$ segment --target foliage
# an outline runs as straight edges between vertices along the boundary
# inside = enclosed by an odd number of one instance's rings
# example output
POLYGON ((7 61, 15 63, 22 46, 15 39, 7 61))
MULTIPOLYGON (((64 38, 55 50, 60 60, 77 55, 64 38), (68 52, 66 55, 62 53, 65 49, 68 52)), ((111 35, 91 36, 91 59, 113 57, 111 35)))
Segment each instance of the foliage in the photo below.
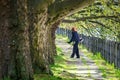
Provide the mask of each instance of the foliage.
POLYGON ((78 29, 81 34, 86 34, 84 35, 99 37, 99 38, 111 40, 116 41, 120 41, 120 15, 119 17, 120 13, 120 4, 119 0, 96 0, 94 4, 83 9, 77 13, 74 14, 64 19, 72 20, 76 20, 78 19, 80 20, 73 23, 65 24, 67 23, 62 23, 61 26, 63 26, 67 28, 69 28, 73 26, 79 27, 78 28, 78 29))

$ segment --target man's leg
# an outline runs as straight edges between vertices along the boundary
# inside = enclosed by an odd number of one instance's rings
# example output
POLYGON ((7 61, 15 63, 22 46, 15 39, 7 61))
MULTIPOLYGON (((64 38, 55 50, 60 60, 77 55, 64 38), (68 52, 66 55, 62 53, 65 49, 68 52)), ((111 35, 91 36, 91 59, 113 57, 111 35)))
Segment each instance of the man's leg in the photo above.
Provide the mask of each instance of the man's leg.
POLYGON ((73 58, 75 54, 76 53, 72 53, 71 56, 71 58, 73 58))
POLYGON ((77 57, 75 58, 80 58, 79 52, 79 48, 77 46, 76 55, 77 57))
POLYGON ((73 58, 76 52, 76 48, 74 43, 73 50, 73 51, 71 55, 71 58, 73 58))
POLYGON ((79 54, 79 50, 78 45, 79 42, 76 42, 76 47, 75 45, 76 49, 76 53, 75 51, 76 55, 76 58, 80 58, 79 54))

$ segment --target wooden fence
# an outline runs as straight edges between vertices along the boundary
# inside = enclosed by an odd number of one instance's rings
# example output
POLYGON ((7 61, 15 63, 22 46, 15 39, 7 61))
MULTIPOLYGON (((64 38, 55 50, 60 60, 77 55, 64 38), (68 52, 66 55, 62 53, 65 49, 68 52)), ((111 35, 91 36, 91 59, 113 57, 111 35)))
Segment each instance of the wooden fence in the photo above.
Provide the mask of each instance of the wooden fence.
MULTIPOLYGON (((86 36, 82 34, 80 34, 78 35, 84 39, 85 40, 81 43, 90 51, 94 53, 92 54, 97 54, 99 52, 101 54, 102 58, 103 58, 108 62, 111 64, 113 63, 115 67, 120 69, 120 43, 114 41, 106 40, 95 37, 86 36)), ((68 38, 71 38, 71 30, 69 30, 62 28, 58 28, 56 32, 56 34, 60 34, 66 36, 68 36, 68 38)))

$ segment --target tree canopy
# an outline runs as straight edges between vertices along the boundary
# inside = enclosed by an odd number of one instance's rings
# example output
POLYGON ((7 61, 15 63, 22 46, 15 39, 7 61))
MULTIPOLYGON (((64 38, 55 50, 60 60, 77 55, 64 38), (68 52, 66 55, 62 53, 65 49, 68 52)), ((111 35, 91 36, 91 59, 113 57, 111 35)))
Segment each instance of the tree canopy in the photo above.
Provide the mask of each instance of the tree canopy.
POLYGON ((77 13, 74 14, 67 17, 63 20, 63 24, 61 26, 65 25, 69 25, 68 24, 64 24, 65 23, 69 23, 71 27, 71 25, 73 25, 78 26, 81 33, 85 34, 85 35, 98 37, 104 39, 112 40, 116 41, 120 41, 120 1, 118 0, 95 0, 95 3, 94 4, 87 7, 83 9, 77 13))

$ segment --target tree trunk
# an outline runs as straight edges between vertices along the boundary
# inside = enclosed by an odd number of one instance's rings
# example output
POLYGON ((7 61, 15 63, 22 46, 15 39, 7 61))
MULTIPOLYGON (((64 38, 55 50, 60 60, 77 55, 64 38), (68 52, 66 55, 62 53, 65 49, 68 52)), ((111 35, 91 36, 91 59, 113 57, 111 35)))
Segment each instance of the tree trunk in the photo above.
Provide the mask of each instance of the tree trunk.
POLYGON ((9 28, 10 23, 9 20, 10 14, 6 14, 10 12, 10 5, 8 0, 1 0, 0 3, 1 6, 0 7, 1 10, 0 15, 0 80, 3 79, 1 78, 8 75, 8 69, 10 57, 10 44, 9 46, 10 42, 10 40, 9 42, 10 38, 10 33, 8 32, 10 32, 8 28, 9 28), (7 5, 9 6, 6 6, 7 5))
POLYGON ((33 75, 31 61, 29 46, 28 28, 29 28, 28 22, 27 19, 27 0, 17 0, 19 1, 13 0, 1 0, 0 3, 2 6, 1 10, 2 9, 0 16, 3 18, 1 19, 0 20, 1 24, 0 25, 0 80, 4 78, 5 77, 9 77, 13 80, 33 80, 33 75))
MULTIPOLYGON (((48 57, 48 52, 49 54, 48 49, 48 41, 47 36, 48 38, 47 30, 49 26, 45 25, 45 23, 47 19, 47 13, 46 11, 48 10, 44 10, 44 11, 40 13, 40 14, 36 12, 37 13, 33 13, 28 16, 30 16, 29 19, 31 24, 30 25, 30 30, 29 28, 30 34, 29 36, 30 40, 30 48, 32 57, 32 61, 35 74, 36 73, 41 73, 39 72, 43 73, 41 72, 47 73, 51 73, 49 66, 48 57)), ((33 12, 35 11, 31 10, 29 11, 33 12)))
MULTIPOLYGON (((30 11, 29 15, 30 29, 29 28, 30 34, 29 36, 30 40, 30 48, 32 59, 33 66, 34 68, 34 72, 38 73, 41 72, 47 73, 51 73, 49 66, 50 62, 52 65, 54 62, 53 55, 56 53, 55 48, 55 30, 57 25, 55 25, 59 20, 60 19, 68 13, 72 11, 78 7, 82 7, 80 6, 74 6, 74 8, 72 8, 72 2, 70 6, 70 3, 69 6, 65 6, 68 7, 64 10, 61 9, 61 7, 59 7, 60 9, 61 10, 57 12, 55 7, 57 7, 56 4, 58 4, 58 6, 59 6, 64 3, 64 1, 62 2, 51 0, 44 0, 46 1, 36 0, 34 1, 30 0, 29 3, 29 13, 30 11), (68 12, 65 12, 65 10, 68 10, 68 12), (56 11, 57 13, 57 14, 53 12, 56 11)), ((81 4, 84 6, 83 4, 85 4, 85 5, 89 3, 85 3, 85 1, 84 0, 83 3, 81 3, 79 2, 83 2, 78 0, 76 0, 77 1, 81 4)), ((66 0, 65 3, 67 4, 66 0)), ((69 3, 70 0, 68 0, 69 3)), ((87 0, 86 2, 88 1, 90 0, 87 0)), ((75 1, 74 2, 76 3, 75 1)))
POLYGON ((49 26, 48 33, 48 37, 49 49, 49 53, 48 57, 49 61, 50 64, 54 64, 54 56, 58 53, 56 51, 55 38, 55 32, 58 27, 58 26, 60 22, 59 20, 58 22, 54 23, 50 28, 49 26))
POLYGON ((61 1, 53 0, 0 0, 0 11, 1 9, 0 18, 1 16, 0 21, 0 80, 4 78, 2 77, 9 77, 13 80, 33 80, 33 76, 32 65, 35 72, 40 72, 51 73, 50 69, 49 64, 54 62, 53 55, 56 53, 55 48, 55 30, 58 24, 57 22, 60 20, 69 13, 74 11, 74 9, 82 8, 83 8, 84 4, 86 5, 89 3, 91 3, 91 0, 81 1, 83 0, 59 0, 61 1), (71 1, 75 3, 73 6, 73 3, 68 3, 71 2, 71 1), (88 3, 85 2, 89 1, 88 2, 88 3), (62 6, 62 7, 59 6, 63 5, 62 6), (65 5, 67 4, 68 6, 65 5))
POLYGON ((17 13, 13 13, 17 15, 16 16, 15 15, 13 21, 12 19, 13 26, 11 28, 12 35, 11 38, 12 36, 11 52, 12 53, 13 53, 11 57, 11 68, 14 70, 10 71, 13 73, 11 73, 13 77, 16 77, 16 80, 32 80, 33 78, 33 74, 31 62, 30 52, 29 45, 29 36, 28 38, 29 33, 28 32, 29 26, 27 12, 28 14, 27 9, 27 0, 17 0, 17 1, 15 0, 13 5, 16 4, 13 8, 16 7, 18 7, 14 10, 12 11, 17 13), (14 22, 17 20, 17 21, 15 24, 14 22))

